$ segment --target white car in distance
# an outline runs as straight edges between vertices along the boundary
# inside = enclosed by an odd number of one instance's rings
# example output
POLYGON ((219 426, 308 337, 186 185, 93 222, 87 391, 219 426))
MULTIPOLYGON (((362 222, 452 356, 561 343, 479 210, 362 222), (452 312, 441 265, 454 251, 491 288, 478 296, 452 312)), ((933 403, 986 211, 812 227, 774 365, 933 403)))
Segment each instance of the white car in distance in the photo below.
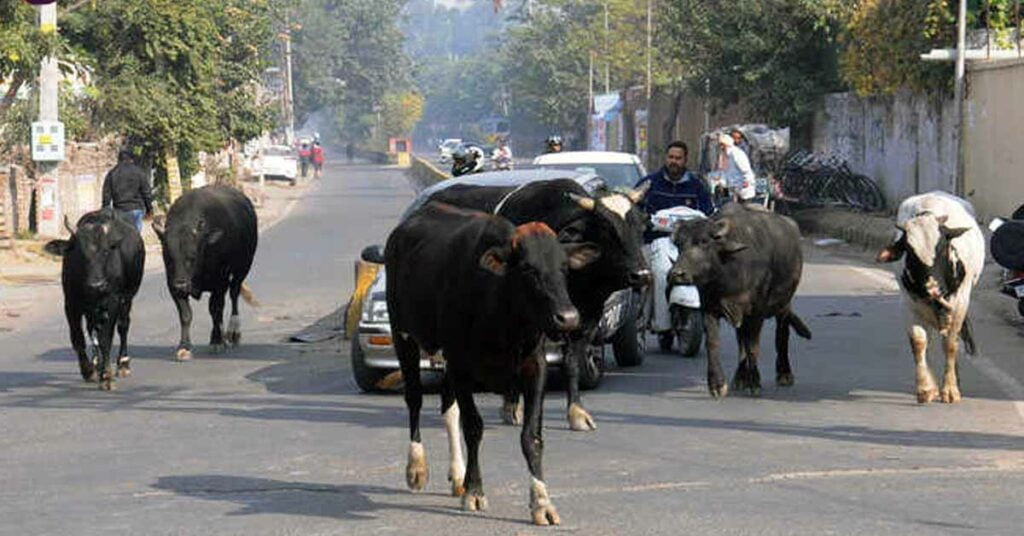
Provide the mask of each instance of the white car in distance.
POLYGON ((605 151, 567 151, 569 152, 550 153, 537 156, 533 161, 533 165, 546 169, 569 170, 584 174, 596 175, 602 179, 609 189, 622 191, 631 189, 647 174, 638 156, 630 153, 605 151))
POLYGON ((298 175, 298 157, 293 149, 285 145, 273 145, 264 149, 259 157, 259 164, 256 170, 257 174, 261 174, 268 179, 273 179, 275 178, 287 180, 294 185, 298 175))

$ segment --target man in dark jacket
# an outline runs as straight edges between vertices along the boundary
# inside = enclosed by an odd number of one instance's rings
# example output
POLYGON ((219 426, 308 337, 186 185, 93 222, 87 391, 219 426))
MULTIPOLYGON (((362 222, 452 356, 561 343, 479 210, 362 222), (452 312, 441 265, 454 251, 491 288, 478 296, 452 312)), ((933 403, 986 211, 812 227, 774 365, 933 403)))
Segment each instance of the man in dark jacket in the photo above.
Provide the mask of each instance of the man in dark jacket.
MULTIPOLYGON (((652 215, 662 209, 680 206, 686 206, 703 212, 709 216, 714 208, 708 189, 702 180, 686 168, 688 153, 687 145, 681 141, 674 141, 667 146, 664 167, 640 180, 637 187, 648 181, 652 184, 640 205, 648 215, 652 215)), ((658 236, 649 230, 645 235, 645 241, 649 242, 658 236)))
POLYGON ((146 172, 135 163, 132 152, 123 148, 118 154, 118 164, 108 172, 104 180, 102 199, 102 207, 112 206, 125 219, 133 224, 141 233, 144 214, 148 218, 152 213, 152 200, 150 186, 146 172))

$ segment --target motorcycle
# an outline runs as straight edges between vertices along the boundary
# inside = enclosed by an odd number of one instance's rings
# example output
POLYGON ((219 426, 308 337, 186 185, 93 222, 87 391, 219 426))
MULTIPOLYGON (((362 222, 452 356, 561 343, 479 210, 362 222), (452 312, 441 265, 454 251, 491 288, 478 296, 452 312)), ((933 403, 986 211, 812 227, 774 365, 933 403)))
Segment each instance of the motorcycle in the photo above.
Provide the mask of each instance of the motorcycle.
POLYGON ((1015 219, 1019 217, 1024 218, 1024 206, 1014 214, 1014 219, 1008 221, 996 218, 988 225, 992 233, 990 240, 990 249, 995 260, 1004 270, 1001 292, 1017 300, 1017 308, 1020 315, 1024 316, 1024 219, 1015 219))
MULTIPOLYGON (((698 290, 694 285, 669 285, 667 276, 678 257, 678 250, 669 235, 655 239, 649 246, 652 273, 654 278, 649 306, 650 312, 647 316, 649 323, 648 329, 657 334, 661 351, 670 354, 674 343, 678 342, 679 352, 686 357, 694 357, 699 350, 703 339, 703 326, 700 297, 698 290)), ((677 222, 706 218, 702 212, 685 206, 662 209, 650 217, 654 231, 671 233, 677 222)))

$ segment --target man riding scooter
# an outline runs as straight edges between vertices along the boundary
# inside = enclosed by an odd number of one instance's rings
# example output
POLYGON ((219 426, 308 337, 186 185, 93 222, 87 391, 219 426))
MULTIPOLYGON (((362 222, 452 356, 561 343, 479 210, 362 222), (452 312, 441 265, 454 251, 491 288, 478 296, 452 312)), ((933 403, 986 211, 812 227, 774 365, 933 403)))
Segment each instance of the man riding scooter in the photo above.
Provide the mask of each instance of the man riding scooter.
POLYGON ((653 282, 649 309, 650 329, 659 335, 659 346, 664 353, 670 351, 674 340, 679 338, 681 352, 688 356, 696 355, 702 336, 699 321, 699 295, 693 286, 669 288, 667 276, 678 255, 675 245, 671 242, 671 230, 676 221, 704 217, 711 214, 714 209, 711 196, 703 180, 686 168, 689 150, 683 141, 674 141, 667 146, 664 167, 637 182, 637 188, 646 182, 650 182, 650 188, 640 205, 652 219, 652 226, 644 233, 644 240, 649 246, 653 282))

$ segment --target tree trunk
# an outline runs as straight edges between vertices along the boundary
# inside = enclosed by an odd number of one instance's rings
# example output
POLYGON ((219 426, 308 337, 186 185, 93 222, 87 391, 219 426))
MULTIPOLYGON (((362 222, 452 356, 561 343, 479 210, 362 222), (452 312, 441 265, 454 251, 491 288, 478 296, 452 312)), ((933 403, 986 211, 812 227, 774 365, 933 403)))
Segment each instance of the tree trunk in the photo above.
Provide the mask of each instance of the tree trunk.
POLYGON ((0 119, 5 117, 24 81, 24 77, 20 73, 15 75, 15 76, 11 83, 9 88, 0 104, 0 119))

